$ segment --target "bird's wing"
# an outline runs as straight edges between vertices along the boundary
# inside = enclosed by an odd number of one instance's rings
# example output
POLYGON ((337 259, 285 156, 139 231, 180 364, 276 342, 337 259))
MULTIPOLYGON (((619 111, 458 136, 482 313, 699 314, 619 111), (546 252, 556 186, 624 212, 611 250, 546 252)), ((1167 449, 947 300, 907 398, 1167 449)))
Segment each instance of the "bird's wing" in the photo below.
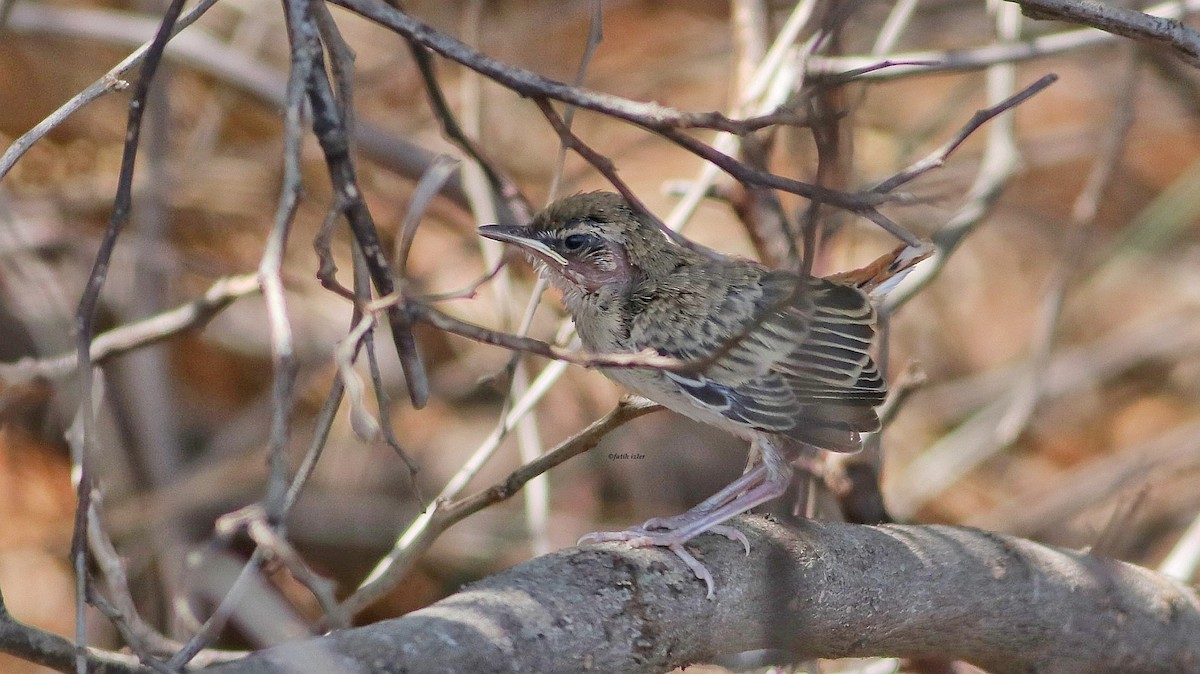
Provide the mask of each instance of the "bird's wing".
MULTIPOLYGON (((876 312, 868 297, 859 289, 820 279, 809 279, 798 288, 796 277, 782 272, 767 272, 760 281, 761 295, 741 320, 733 335, 721 344, 709 347, 708 355, 725 351, 704 373, 719 381, 735 385, 772 374, 779 375, 795 393, 799 403, 858 401, 870 405, 880 404, 886 393, 886 386, 870 353, 875 334, 876 312)), ((726 303, 738 302, 733 292, 726 303)))
POLYGON ((886 386, 869 352, 874 336, 875 311, 866 295, 856 288, 814 278, 797 288, 798 278, 783 272, 766 272, 754 283, 732 288, 710 313, 692 325, 674 326, 688 332, 690 340, 651 340, 663 353, 688 360, 716 359, 697 372, 668 372, 664 374, 698 405, 705 406, 732 420, 761 430, 789 435, 833 449, 856 449, 858 432, 877 430, 878 420, 873 409, 886 395, 886 386), (724 324, 720 330, 710 329, 717 316, 724 324))

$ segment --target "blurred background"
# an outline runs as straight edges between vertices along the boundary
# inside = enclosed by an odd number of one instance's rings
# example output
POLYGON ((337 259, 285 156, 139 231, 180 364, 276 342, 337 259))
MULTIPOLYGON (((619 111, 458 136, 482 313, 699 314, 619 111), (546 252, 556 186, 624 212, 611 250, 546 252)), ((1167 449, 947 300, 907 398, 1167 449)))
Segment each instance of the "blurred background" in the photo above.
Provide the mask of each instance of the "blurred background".
MULTIPOLYGON (((1168 53, 1110 38, 1019 62, 1012 75, 1018 89, 1051 72, 1059 81, 970 138, 944 165, 903 188, 913 203, 886 206, 887 215, 927 240, 953 243, 938 274, 898 309, 889 323, 888 361, 893 383, 909 392, 881 437, 884 499, 897 520, 973 525, 1071 547, 1098 546, 1106 554, 1149 566, 1159 565, 1200 511, 1200 93, 1194 71, 1168 53), (1010 122, 1012 173, 994 169, 988 134, 1010 122)), ((264 492, 272 371, 262 299, 239 299, 206 326, 107 363, 96 476, 103 493, 102 519, 127 567, 134 599, 145 618, 168 634, 186 633, 177 598, 203 616, 250 553, 247 541, 214 542, 214 518, 260 499, 264 492)), ((169 50, 148 107, 130 227, 120 242, 103 296, 101 330, 134 321, 194 299, 220 277, 255 272, 279 197, 283 146, 280 104, 288 66, 287 37, 277 2, 222 0, 169 50)), ((510 388, 509 352, 423 327, 416 334, 432 380, 429 406, 412 410, 389 339, 377 339, 395 436, 421 469, 415 478, 385 442, 362 442, 339 414, 317 469, 288 518, 288 536, 313 568, 350 593, 497 426, 510 388)), ((537 553, 569 546, 582 534, 683 511, 736 477, 747 449, 731 438, 663 411, 634 421, 607 436, 599 447, 549 472, 546 515, 518 495, 446 530, 391 592, 355 618, 364 623, 416 609, 537 553)), ((71 318, 111 209, 127 116, 127 91, 105 95, 56 126, 0 179, 0 363, 72 351, 71 318)), ((0 590, 17 618, 67 635, 72 631, 72 576, 68 559, 74 499, 65 433, 79 403, 74 381, 0 377, 0 590)), ((793 9, 792 2, 604 1, 602 38, 582 82, 590 89, 692 111, 733 110, 755 58, 740 12, 755 8, 772 37, 793 9)), ((0 2, 0 147, 6 147, 150 37, 162 10, 158 2, 0 2)), ((411 55, 401 38, 335 7, 338 25, 355 52, 360 184, 390 251, 429 156, 462 154, 442 137, 411 55)), ((956 72, 890 72, 835 90, 837 153, 826 182, 850 191, 876 184, 947 142, 988 99, 986 71, 972 66, 956 72)), ((300 368, 288 455, 296 462, 313 439, 314 419, 336 374, 333 347, 347 332, 352 306, 318 284, 312 244, 332 198, 324 161, 310 133, 303 148, 304 196, 285 258, 284 276, 300 368)), ((408 2, 405 11, 501 60, 564 81, 576 80, 595 8, 584 1, 408 2)), ((545 204, 558 171, 559 139, 531 102, 439 58, 436 69, 450 102, 483 149, 538 207, 545 204)), ((933 0, 916 2, 885 53, 971 57, 978 48, 1075 33, 1074 26, 1019 18, 1016 8, 933 0)), ((666 216, 701 169, 701 160, 653 134, 595 113, 578 111, 573 127, 659 216, 666 216)), ((469 178, 457 179, 426 211, 408 260, 408 279, 425 293, 453 292, 470 286, 497 257, 475 234, 469 178)), ((571 366, 470 482, 465 494, 490 486, 520 465, 518 435, 529 453, 554 446, 612 408, 621 391, 598 374, 571 366)), ((840 71, 868 61, 895 8, 890 2, 841 3, 840 28, 802 69, 840 71)), ((825 236, 813 270, 821 275, 860 266, 893 248, 896 240, 866 220, 824 208, 825 236)), ((461 320, 512 331, 523 313, 536 278, 520 263, 473 295, 438 305, 461 320)), ((711 198, 690 218, 685 234, 724 253, 760 255, 730 204, 711 198)), ((811 181, 818 161, 810 130, 778 129, 770 168, 811 181)), ((299 616, 315 619, 321 609, 284 569, 272 569, 273 592, 299 616)), ((568 155, 556 195, 608 186, 584 161, 568 155)), ((530 335, 553 341, 564 314, 551 290, 533 318, 530 335)), ((349 234, 339 224, 332 242, 344 283, 349 284, 349 234)), ((223 643, 242 647, 271 640, 235 623, 223 643)), ((94 644, 118 646, 116 634, 97 618, 94 644)), ((515 377, 536 376, 548 362, 528 356, 515 377)), ((4 671, 37 670, 0 656, 4 671)), ((806 204, 784 195, 791 215, 806 204)))

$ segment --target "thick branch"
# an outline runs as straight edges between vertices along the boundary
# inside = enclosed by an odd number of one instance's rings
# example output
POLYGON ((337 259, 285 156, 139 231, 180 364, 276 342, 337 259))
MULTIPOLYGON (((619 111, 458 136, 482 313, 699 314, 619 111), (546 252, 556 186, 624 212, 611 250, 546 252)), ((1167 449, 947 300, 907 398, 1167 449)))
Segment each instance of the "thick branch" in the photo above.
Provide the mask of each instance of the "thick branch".
POLYGON ((782 647, 804 658, 882 655, 962 659, 996 672, 1183 672, 1200 668, 1200 598, 1182 585, 1133 565, 978 530, 941 526, 867 526, 811 521, 794 530, 754 516, 735 520, 751 541, 752 553, 745 557, 740 546, 716 536, 703 536, 693 546, 717 579, 717 599, 705 600, 704 588, 670 553, 660 550, 632 550, 614 544, 566 550, 532 560, 408 616, 276 648, 204 671, 226 674, 283 672, 305 663, 319 662, 348 671, 594 671, 658 672, 742 650, 782 647))
POLYGON ((1164 45, 1170 48, 1181 58, 1193 66, 1200 67, 1200 33, 1186 26, 1176 19, 1152 15, 1131 9, 1108 5, 1092 0, 1009 0, 1020 5, 1024 14, 1032 18, 1063 21, 1097 28, 1106 32, 1140 41, 1164 45))

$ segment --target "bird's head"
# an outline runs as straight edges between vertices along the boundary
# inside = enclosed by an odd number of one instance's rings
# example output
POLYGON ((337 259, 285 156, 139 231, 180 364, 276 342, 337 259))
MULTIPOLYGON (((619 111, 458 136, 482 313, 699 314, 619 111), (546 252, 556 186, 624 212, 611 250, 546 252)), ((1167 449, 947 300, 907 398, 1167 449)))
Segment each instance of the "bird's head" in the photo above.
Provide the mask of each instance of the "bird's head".
POLYGON ((496 225, 485 225, 477 230, 483 236, 517 246, 542 266, 547 277, 568 295, 588 295, 604 291, 623 292, 645 275, 663 267, 678 254, 678 247, 655 226, 634 210, 622 196, 609 192, 589 192, 575 195, 558 200, 536 215, 528 227, 496 225))

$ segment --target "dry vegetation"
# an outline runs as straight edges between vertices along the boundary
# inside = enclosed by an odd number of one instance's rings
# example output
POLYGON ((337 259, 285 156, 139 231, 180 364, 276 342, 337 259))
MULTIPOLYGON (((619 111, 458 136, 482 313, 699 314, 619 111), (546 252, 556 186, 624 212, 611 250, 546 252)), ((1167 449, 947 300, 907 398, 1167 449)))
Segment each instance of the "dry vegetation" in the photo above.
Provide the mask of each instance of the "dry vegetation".
MULTIPOLYGON (((1059 81, 973 133, 944 165, 901 187, 908 201, 879 207, 887 217, 942 248, 927 285, 909 294, 890 322, 887 357, 894 386, 907 392, 881 438, 884 498, 898 522, 968 525, 1096 553, 1196 581, 1200 502, 1200 82, 1185 49, 1108 36, 1077 48, 1007 64, 928 73, 930 66, 885 68, 803 99, 797 113, 811 124, 758 133, 773 172, 855 193, 895 174, 954 137, 973 114, 1052 72, 1059 81)), ((249 279, 234 278, 233 298, 204 326, 102 361, 89 452, 97 515, 90 562, 100 603, 126 615, 115 623, 88 609, 89 643, 114 651, 127 645, 117 628, 142 632, 143 648, 156 652, 188 639, 216 607, 252 555, 272 554, 214 646, 253 649, 346 623, 363 624, 413 611, 538 554, 572 546, 579 535, 685 510, 732 479, 745 463, 745 448, 731 438, 659 412, 622 426, 507 501, 489 506, 398 553, 396 581, 345 601, 479 449, 494 444, 498 421, 551 361, 511 352, 421 324, 414 330, 430 383, 428 405, 414 410, 400 363, 385 329, 374 341, 386 415, 381 415, 365 356, 355 366, 366 387, 355 412, 347 398, 322 443, 319 415, 333 387, 354 304, 321 284, 313 244, 334 200, 326 160, 306 121, 298 168, 303 190, 281 265, 297 377, 286 439, 270 433, 279 356, 271 309, 249 279), (290 477, 313 444, 325 451, 279 529, 254 504, 277 514, 267 457, 273 447, 290 477), (396 440, 356 433, 377 417, 396 440), (114 577, 112 561, 128 576, 128 596, 114 577), (130 620, 129 597, 146 625, 130 620)), ((22 621, 69 637, 75 630, 71 537, 76 503, 66 431, 80 408, 80 383, 70 367, 30 361, 74 352, 73 315, 113 209, 133 84, 82 107, 29 149, 0 180, 0 585, 6 609, 22 621)), ((96 319, 97 334, 191 302, 221 278, 257 273, 286 186, 284 97, 289 68, 288 36, 278 3, 222 0, 179 36, 158 70, 143 124, 131 219, 115 250, 96 319)), ((357 179, 389 258, 416 203, 420 219, 403 274, 406 295, 460 292, 490 270, 502 252, 474 235, 474 225, 512 215, 513 200, 489 199, 487 182, 442 131, 411 52, 396 34, 332 4, 330 12, 353 52, 357 179), (446 190, 423 207, 430 159, 415 149, 460 158, 446 190)), ((751 115, 736 102, 792 8, 790 2, 604 2, 603 36, 581 78, 585 88, 682 110, 751 115), (739 14, 758 8, 769 20, 761 26, 739 14)), ((154 34, 161 4, 0 1, 0 149, 10 144, 154 34)), ((453 112, 493 166, 536 207, 551 197, 610 185, 574 151, 560 164, 560 137, 531 100, 437 56, 436 73, 453 112)), ((497 59, 566 83, 579 78, 594 7, 584 0, 412 2, 403 11, 497 59)), ((969 58, 975 48, 1072 33, 1075 26, 1020 17, 1016 4, 920 1, 884 50, 892 59, 969 58)), ((590 110, 576 110, 572 128, 654 212, 667 219, 702 172, 702 160, 659 134, 590 110)), ((486 488, 612 409, 620 392, 597 373, 570 366, 454 497, 486 488)), ((796 44, 830 31, 811 61, 790 54, 791 86, 872 62, 891 3, 819 3, 796 44)), ((518 262, 470 294, 435 305, 451 317, 510 333, 519 330, 536 279, 518 262)), ((758 210, 743 218, 723 199, 712 198, 687 221, 686 236, 724 252, 782 261, 758 210)), ((825 205, 816 274, 861 265, 895 246, 895 238, 865 218, 825 205)), ((340 284, 353 289, 352 236, 339 218, 330 241, 340 284)), ((551 291, 527 331, 545 342, 561 338, 562 313, 551 291)), ((808 201, 776 192, 788 218, 801 221, 808 201)), ((747 195, 723 174, 712 193, 741 200, 747 195)), ((0 670, 32 673, 36 666, 0 654, 0 670)), ((850 660, 822 671, 890 666, 850 660)), ((715 131, 691 129, 688 135, 712 143, 715 131)))

